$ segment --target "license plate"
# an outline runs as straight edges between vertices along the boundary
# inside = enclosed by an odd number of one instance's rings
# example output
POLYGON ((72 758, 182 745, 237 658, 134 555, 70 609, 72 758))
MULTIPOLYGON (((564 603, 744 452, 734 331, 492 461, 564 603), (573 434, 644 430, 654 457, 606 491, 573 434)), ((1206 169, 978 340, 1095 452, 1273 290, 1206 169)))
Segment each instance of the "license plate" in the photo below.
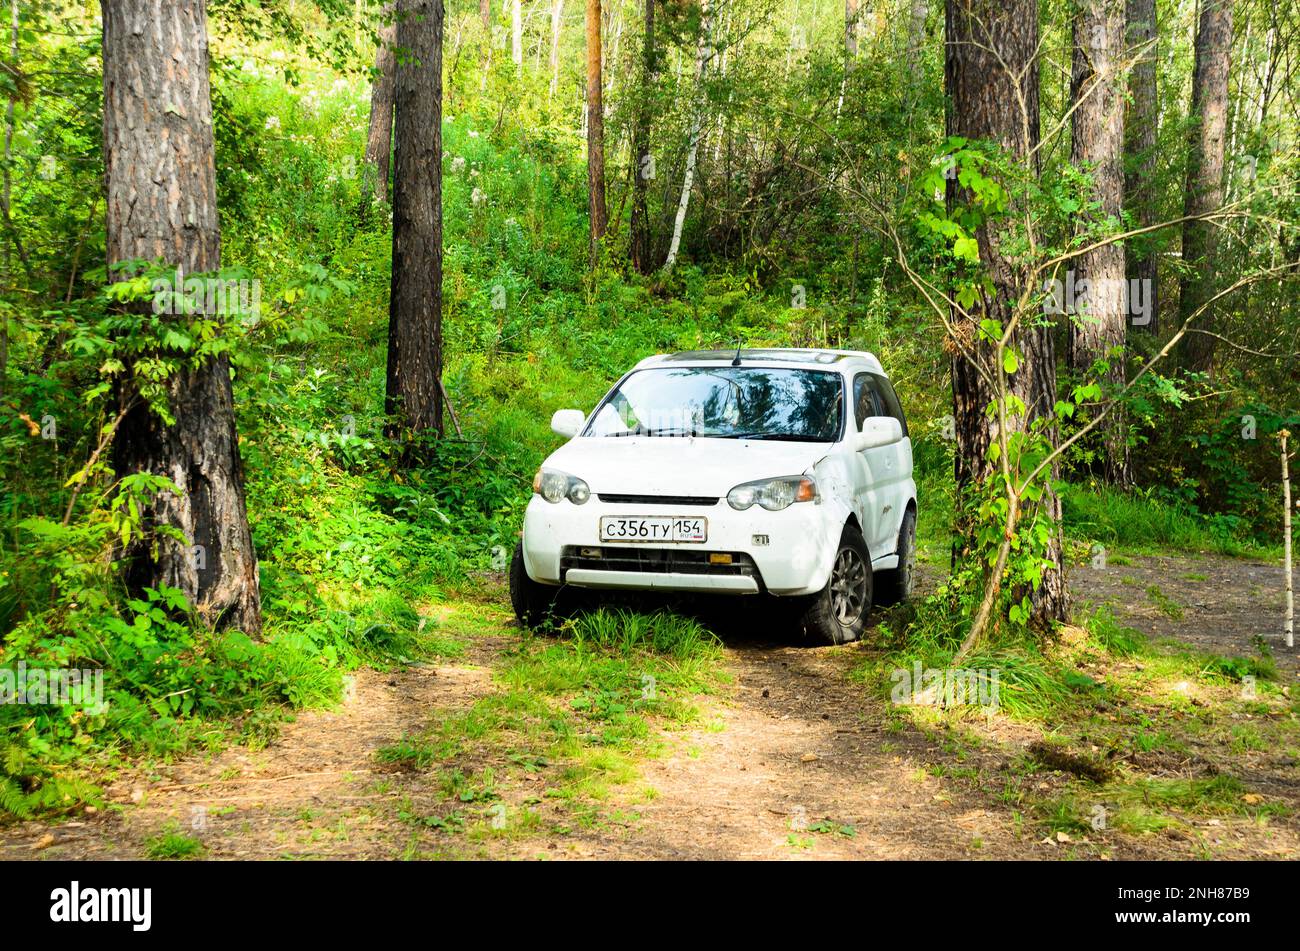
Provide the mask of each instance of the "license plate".
POLYGON ((705 542, 707 538, 707 519, 702 517, 645 517, 605 516, 600 519, 600 538, 602 542, 705 542))

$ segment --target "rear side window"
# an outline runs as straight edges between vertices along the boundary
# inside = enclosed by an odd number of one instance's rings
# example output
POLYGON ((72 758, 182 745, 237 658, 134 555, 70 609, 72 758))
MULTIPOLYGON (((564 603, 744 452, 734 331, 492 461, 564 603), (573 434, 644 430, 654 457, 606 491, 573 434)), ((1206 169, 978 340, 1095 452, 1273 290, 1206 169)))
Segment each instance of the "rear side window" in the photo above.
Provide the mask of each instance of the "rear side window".
POLYGON ((856 424, 859 431, 867 418, 879 416, 889 416, 898 420, 904 437, 908 435, 907 423, 899 400, 892 386, 886 378, 875 374, 861 373, 855 376, 853 388, 854 411, 856 424))
POLYGON ((888 379, 873 374, 872 378, 875 385, 878 400, 882 403, 882 415, 891 416, 899 421, 904 437, 908 436, 908 427, 901 403, 894 389, 888 379))
POLYGON ((871 375, 864 373, 860 373, 855 376, 853 386, 853 394, 854 416, 857 430, 861 430, 863 424, 867 418, 883 415, 882 405, 871 375))

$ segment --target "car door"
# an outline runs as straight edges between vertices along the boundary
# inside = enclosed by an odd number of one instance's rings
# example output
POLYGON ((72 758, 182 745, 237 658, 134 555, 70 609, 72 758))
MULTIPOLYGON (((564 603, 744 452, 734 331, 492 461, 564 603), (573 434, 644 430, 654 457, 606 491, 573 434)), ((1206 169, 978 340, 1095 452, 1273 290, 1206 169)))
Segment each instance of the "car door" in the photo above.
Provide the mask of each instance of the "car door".
POLYGON ((910 494, 911 464, 910 440, 905 417, 899 400, 890 382, 881 375, 871 374, 872 383, 879 415, 893 417, 899 422, 903 437, 900 441, 881 448, 885 471, 882 483, 876 488, 882 497, 881 507, 883 515, 882 526, 887 545, 884 554, 895 552, 897 535, 910 494))
MULTIPOLYGON (((896 471, 896 459, 891 446, 881 446, 854 453, 851 467, 853 472, 855 505, 867 544, 873 560, 893 552, 895 542, 890 536, 890 525, 897 522, 891 518, 893 503, 888 495, 892 471, 896 471)), ((861 372, 855 375, 853 382, 853 424, 856 431, 860 431, 866 419, 885 414, 873 377, 870 373, 861 372)))

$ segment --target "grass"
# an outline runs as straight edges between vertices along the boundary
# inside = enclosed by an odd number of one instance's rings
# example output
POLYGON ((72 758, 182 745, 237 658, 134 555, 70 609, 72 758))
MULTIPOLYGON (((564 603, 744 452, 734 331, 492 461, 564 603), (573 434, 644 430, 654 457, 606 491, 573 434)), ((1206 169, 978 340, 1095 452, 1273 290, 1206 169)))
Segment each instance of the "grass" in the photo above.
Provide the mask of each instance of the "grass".
POLYGON ((603 822, 598 805, 639 778, 638 762, 663 750, 663 732, 699 722, 695 696, 713 691, 721 681, 721 644, 700 622, 668 613, 602 609, 569 619, 555 636, 525 636, 504 653, 494 675, 498 689, 474 701, 468 708, 443 715, 428 729, 377 751, 377 761, 408 771, 439 770, 433 785, 439 796, 464 814, 458 819, 442 815, 423 816, 406 806, 406 820, 420 827, 454 833, 469 831, 473 837, 521 837, 543 831, 542 820, 506 803, 513 781, 525 776, 542 779, 529 794, 561 803, 579 825, 603 822), (500 806, 506 811, 494 820, 487 812, 500 806))
POLYGON ((181 860, 201 857, 207 849, 198 838, 181 833, 177 824, 171 823, 161 833, 148 839, 145 844, 145 856, 152 860, 181 860))
MULTIPOLYGON (((1189 508, 1167 502, 1148 492, 1126 492, 1104 487, 1088 488, 1072 486, 1061 494, 1064 524, 1068 537, 1102 544, 1106 548, 1148 554, 1172 550, 1215 553, 1235 557, 1280 557, 1280 546, 1262 544, 1256 539, 1244 535, 1236 521, 1225 516, 1206 516, 1189 508)), ((1108 551, 1107 559, 1110 564, 1124 564, 1108 551)))

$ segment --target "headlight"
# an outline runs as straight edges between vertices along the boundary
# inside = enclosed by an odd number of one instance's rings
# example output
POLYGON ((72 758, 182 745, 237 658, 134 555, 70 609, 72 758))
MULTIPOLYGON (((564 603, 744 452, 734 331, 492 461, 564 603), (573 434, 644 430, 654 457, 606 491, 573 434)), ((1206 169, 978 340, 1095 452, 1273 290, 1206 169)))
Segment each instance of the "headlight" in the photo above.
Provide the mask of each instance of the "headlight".
POLYGON ((815 480, 807 476, 789 476, 740 484, 727 493, 727 502, 733 509, 744 511, 756 503, 771 511, 781 510, 796 502, 814 501, 818 498, 815 480))
POLYGON ((566 497, 575 504, 584 504, 590 497, 590 489, 585 481, 557 470, 543 468, 538 470, 533 482, 533 491, 549 502, 557 503, 566 497))

